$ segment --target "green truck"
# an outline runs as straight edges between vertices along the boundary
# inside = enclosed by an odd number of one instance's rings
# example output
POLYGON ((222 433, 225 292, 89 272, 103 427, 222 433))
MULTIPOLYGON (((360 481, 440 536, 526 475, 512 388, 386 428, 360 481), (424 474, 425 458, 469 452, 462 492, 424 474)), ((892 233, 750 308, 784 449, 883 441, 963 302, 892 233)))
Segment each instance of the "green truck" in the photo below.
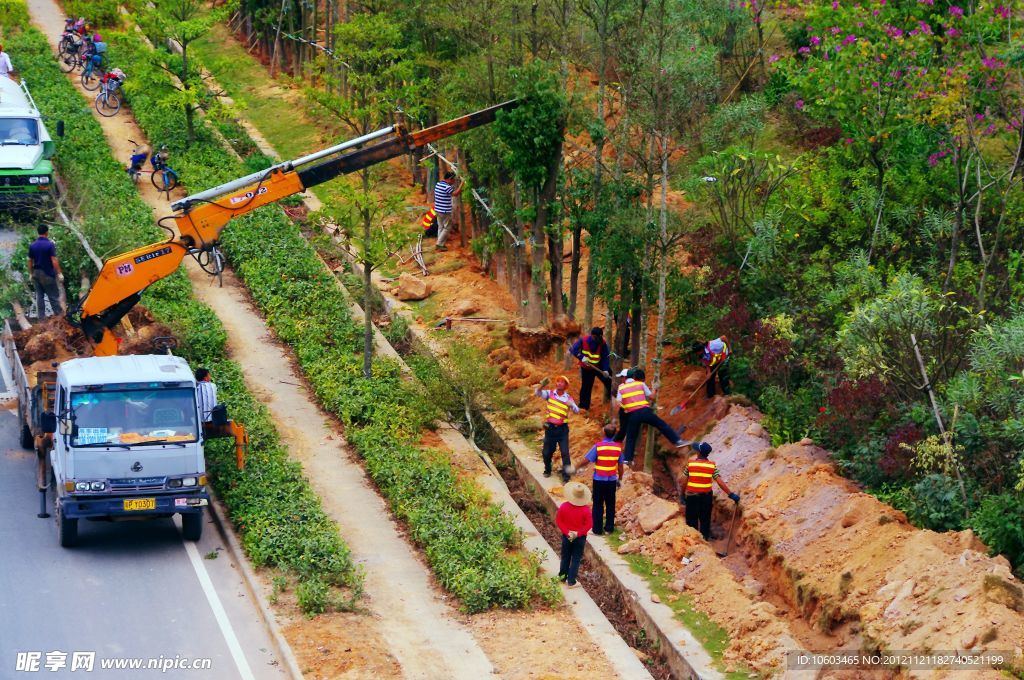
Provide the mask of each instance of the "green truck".
MULTIPOLYGON (((53 195, 55 182, 51 160, 56 147, 24 82, 19 83, 0 76, 0 202, 5 202, 46 199, 53 195)), ((58 135, 62 126, 58 122, 58 135)))

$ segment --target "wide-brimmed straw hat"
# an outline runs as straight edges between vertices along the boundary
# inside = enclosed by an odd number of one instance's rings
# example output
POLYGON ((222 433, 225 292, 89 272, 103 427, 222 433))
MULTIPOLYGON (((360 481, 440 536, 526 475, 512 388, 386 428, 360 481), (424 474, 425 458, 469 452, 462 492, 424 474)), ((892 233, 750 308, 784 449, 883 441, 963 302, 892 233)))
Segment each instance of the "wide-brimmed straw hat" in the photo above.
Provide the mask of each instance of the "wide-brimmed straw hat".
POLYGON ((585 506, 591 504, 592 498, 590 489, 582 483, 573 481, 565 484, 563 494, 567 501, 573 505, 578 506, 585 506))

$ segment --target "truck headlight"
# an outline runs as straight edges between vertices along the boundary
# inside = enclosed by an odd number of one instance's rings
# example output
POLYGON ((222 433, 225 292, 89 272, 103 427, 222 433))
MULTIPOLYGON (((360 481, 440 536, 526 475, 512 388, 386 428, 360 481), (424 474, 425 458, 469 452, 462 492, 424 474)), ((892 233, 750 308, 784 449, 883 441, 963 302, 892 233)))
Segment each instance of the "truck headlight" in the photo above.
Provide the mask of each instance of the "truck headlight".
POLYGON ((38 177, 38 183, 41 184, 49 184, 51 180, 52 179, 48 176, 42 176, 38 177))
POLYGON ((182 486, 195 486, 197 482, 196 477, 186 477, 181 480, 182 486))
POLYGON ((106 487, 106 483, 102 481, 95 481, 91 482, 90 489, 92 491, 104 491, 106 487))
POLYGON ((75 491, 90 491, 90 482, 76 482, 75 487, 75 491))
POLYGON ((29 179, 29 183, 32 184, 38 184, 40 180, 40 177, 34 176, 30 176, 29 179))
POLYGON ((169 488, 180 488, 182 485, 182 480, 176 478, 174 479, 169 479, 167 483, 169 488))

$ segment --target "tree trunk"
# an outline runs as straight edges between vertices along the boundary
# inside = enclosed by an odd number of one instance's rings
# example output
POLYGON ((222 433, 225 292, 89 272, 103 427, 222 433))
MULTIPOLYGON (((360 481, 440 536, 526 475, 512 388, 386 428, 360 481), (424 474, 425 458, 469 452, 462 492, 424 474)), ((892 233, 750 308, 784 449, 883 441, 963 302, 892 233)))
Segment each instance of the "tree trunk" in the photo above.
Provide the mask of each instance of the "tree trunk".
MULTIPOLYGON (((665 334, 667 306, 667 280, 669 255, 667 251, 668 237, 667 229, 668 215, 667 194, 668 182, 669 140, 663 133, 661 141, 661 166, 659 230, 660 242, 660 252, 655 254, 658 259, 658 280, 657 321, 655 343, 655 357, 653 361, 653 370, 652 389, 656 398, 660 394, 663 357, 663 342, 665 334)), ((652 466, 654 437, 649 435, 645 463, 645 472, 651 472, 652 466)))
POLYGON ((572 233, 572 253, 570 269, 569 300, 568 316, 575 320, 578 297, 578 292, 579 276, 581 272, 582 229, 582 225, 577 223, 574 227, 572 233))
MULTIPOLYGON (((372 235, 370 211, 366 208, 363 212, 363 247, 364 255, 362 259, 364 293, 363 297, 364 317, 364 347, 363 370, 364 377, 368 379, 372 377, 373 342, 374 338, 372 316, 372 264, 368 255, 372 235)), ((369 195, 370 190, 369 183, 369 174, 368 170, 361 171, 362 179, 362 188, 364 195, 369 195)))
MULTIPOLYGON (((546 191, 534 192, 536 203, 536 216, 531 226, 529 279, 528 283, 525 325, 531 328, 543 326, 545 318, 544 311, 543 272, 545 260, 545 240, 544 227, 546 222, 547 210, 541 197, 546 191)), ((545 181, 545 190, 549 182, 545 181)))
MULTIPOLYGON (((593 183, 593 208, 595 212, 599 210, 602 198, 603 162, 603 151, 605 144, 606 135, 604 131, 605 111, 607 56, 607 41, 606 37, 601 37, 599 47, 599 57, 597 114, 598 122, 602 129, 602 133, 595 142, 595 163, 593 183)), ((584 313, 583 327, 588 328, 592 324, 595 293, 594 285, 593 274, 592 255, 588 257, 587 280, 587 288, 584 313)), ((575 286, 571 293, 575 297, 575 286)))
POLYGON ((527 301, 526 320, 527 327, 538 327, 544 324, 543 266, 546 258, 545 249, 545 228, 548 222, 550 207, 556 196, 558 175, 561 169, 563 149, 561 145, 549 164, 544 184, 539 192, 535 192, 536 202, 536 214, 531 230, 531 260, 529 290, 527 301))
POLYGON ((548 237, 549 279, 551 307, 552 316, 557 317, 565 313, 563 302, 563 277, 564 243, 562 237, 548 237))

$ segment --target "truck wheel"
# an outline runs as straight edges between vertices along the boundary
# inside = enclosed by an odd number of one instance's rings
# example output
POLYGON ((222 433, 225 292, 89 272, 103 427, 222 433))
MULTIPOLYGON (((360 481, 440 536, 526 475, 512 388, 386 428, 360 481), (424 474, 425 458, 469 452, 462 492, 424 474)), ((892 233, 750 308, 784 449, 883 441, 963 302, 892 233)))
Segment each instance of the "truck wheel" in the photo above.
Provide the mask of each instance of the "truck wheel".
POLYGON ((59 544, 66 548, 76 546, 78 538, 78 519, 67 519, 63 514, 60 505, 58 504, 55 512, 56 518, 59 544))
POLYGON ((201 509, 199 512, 191 513, 184 513, 181 515, 182 523, 182 532, 184 539, 195 542, 200 540, 203 529, 204 517, 201 509))
POLYGON ((22 424, 20 439, 21 447, 27 450, 33 450, 35 446, 35 439, 30 429, 27 424, 22 424))

